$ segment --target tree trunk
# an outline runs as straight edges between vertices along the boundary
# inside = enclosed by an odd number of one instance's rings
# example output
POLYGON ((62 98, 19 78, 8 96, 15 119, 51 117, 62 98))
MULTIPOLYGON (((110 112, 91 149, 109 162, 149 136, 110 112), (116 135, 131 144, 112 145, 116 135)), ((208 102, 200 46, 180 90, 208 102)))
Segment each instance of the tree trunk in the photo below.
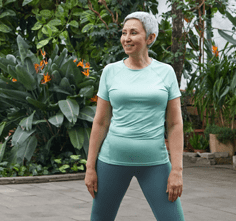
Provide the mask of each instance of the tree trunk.
MULTIPOLYGON (((177 9, 178 4, 177 3, 173 3, 175 4, 172 4, 172 42, 171 50, 174 55, 175 55, 173 60, 172 67, 174 68, 177 78, 180 87, 181 78, 183 69, 184 61, 185 44, 181 41, 184 41, 183 32, 182 34, 183 26, 183 15, 181 9, 177 9), (179 53, 177 57, 176 56, 177 51, 179 53)), ((184 0, 179 0, 182 1, 184 0)))

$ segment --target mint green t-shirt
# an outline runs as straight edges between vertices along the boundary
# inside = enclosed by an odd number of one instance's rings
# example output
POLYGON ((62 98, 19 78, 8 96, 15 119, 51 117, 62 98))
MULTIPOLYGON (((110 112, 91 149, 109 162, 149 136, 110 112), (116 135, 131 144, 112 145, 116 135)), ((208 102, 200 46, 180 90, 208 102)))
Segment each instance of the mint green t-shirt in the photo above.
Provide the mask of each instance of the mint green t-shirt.
POLYGON ((136 70, 131 69, 126 66, 123 60, 107 65, 104 69, 100 79, 99 88, 97 95, 104 100, 109 101, 112 107, 112 116, 111 121, 107 135, 102 144, 98 157, 98 159, 106 163, 118 165, 137 166, 142 166, 157 165, 166 163, 170 160, 166 149, 164 135, 164 127, 166 107, 168 101, 181 96, 175 72, 171 66, 153 59, 150 65, 142 69, 136 70))

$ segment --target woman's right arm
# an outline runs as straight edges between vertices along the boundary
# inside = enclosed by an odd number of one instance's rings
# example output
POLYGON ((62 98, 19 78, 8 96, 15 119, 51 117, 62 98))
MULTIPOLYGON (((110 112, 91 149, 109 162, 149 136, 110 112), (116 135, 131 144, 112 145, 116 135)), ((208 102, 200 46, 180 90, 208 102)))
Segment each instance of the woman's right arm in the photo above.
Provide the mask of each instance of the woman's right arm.
POLYGON ((103 141, 105 138, 108 132, 112 115, 112 107, 109 101, 104 100, 99 97, 98 96, 96 112, 93 123, 90 138, 88 155, 86 167, 88 169, 95 169, 95 166, 98 154, 99 151, 103 141))

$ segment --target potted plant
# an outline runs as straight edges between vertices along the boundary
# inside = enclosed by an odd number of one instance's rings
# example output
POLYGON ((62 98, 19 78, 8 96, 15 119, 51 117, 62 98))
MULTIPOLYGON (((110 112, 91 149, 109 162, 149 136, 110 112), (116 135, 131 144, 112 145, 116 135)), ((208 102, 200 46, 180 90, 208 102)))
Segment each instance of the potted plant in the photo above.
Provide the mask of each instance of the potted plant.
POLYGON ((193 136, 189 139, 189 141, 192 146, 194 150, 194 152, 198 152, 203 153, 201 152, 206 152, 209 145, 209 143, 207 139, 206 139, 202 136, 198 134, 194 133, 193 132, 193 136))
POLYGON ((222 127, 215 125, 208 125, 205 130, 204 132, 205 136, 209 139, 210 149, 212 153, 217 152, 228 152, 230 156, 233 156, 235 153, 235 149, 234 144, 235 146, 236 133, 236 129, 232 129, 227 127, 222 127))
POLYGON ((192 125, 192 122, 186 121, 188 122, 184 122, 183 127, 184 134, 184 138, 185 150, 189 152, 192 152, 193 150, 193 149, 189 141, 190 138, 192 133, 194 132, 192 125))

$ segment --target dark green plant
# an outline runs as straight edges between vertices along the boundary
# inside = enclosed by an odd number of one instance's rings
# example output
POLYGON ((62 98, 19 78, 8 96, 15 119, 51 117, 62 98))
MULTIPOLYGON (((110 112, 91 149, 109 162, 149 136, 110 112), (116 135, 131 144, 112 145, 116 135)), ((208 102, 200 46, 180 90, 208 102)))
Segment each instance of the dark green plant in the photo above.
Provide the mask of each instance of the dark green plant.
POLYGON ((189 140, 190 143, 194 149, 205 150, 208 148, 209 144, 208 140, 206 139, 201 135, 195 133, 194 132, 192 136, 189 140))
POLYGON ((215 134, 217 139, 219 140, 219 142, 226 144, 229 142, 232 142, 230 143, 234 144, 234 140, 236 139, 236 129, 231 130, 233 129, 226 127, 222 127, 215 125, 207 125, 206 130, 205 128, 204 133, 207 139, 209 140, 209 134, 215 134))
POLYGON ((4 110, 7 114, 0 123, 0 139, 3 143, 0 146, 0 162, 4 160, 9 162, 9 165, 17 163, 23 165, 25 160, 30 161, 33 155, 43 166, 47 165, 51 155, 57 155, 63 152, 72 151, 76 155, 81 155, 85 160, 87 156, 91 126, 96 109, 96 104, 92 98, 96 94, 99 82, 97 78, 96 72, 93 72, 89 64, 84 65, 82 61, 78 62, 77 57, 69 56, 66 48, 58 55, 59 49, 56 45, 50 58, 46 58, 45 52, 42 52, 43 60, 36 56, 28 49, 29 45, 18 35, 17 40, 20 55, 16 57, 10 54, 4 58, 0 58, 0 67, 8 74, 8 78, 0 74, 0 97, 1 101, 4 105, 0 110, 4 110), (14 132, 5 140, 10 130, 14 132))

